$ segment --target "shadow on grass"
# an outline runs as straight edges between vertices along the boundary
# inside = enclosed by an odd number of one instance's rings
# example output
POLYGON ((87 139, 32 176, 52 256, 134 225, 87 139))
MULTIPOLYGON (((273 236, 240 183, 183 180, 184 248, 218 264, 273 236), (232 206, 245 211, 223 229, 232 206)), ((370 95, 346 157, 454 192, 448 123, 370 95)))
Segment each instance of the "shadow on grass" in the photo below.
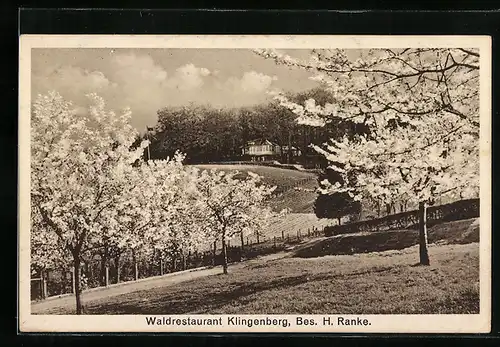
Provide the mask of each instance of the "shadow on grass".
MULTIPOLYGON (((376 232, 371 232, 355 234, 346 234, 334 236, 318 240, 304 247, 300 247, 294 251, 294 257, 307 258, 318 257, 328 255, 350 255, 359 253, 380 252, 392 250, 401 250, 418 244, 419 240, 419 234, 418 230, 392 230, 376 232)), ((479 242, 479 226, 473 227, 471 225, 476 219, 463 220, 439 224, 428 229, 429 243, 441 242, 459 244, 475 242, 479 242)))
POLYGON ((219 274, 211 277, 217 279, 214 284, 220 284, 220 289, 212 286, 197 286, 195 281, 190 285, 185 284, 182 288, 177 287, 163 288, 136 293, 132 296, 127 294, 113 298, 104 303, 89 303, 85 314, 184 314, 188 313, 211 314, 218 309, 230 303, 249 301, 248 297, 263 291, 289 288, 310 282, 332 279, 338 279, 372 273, 382 272, 394 270, 394 266, 389 266, 352 273, 342 274, 327 273, 311 275, 305 274, 289 277, 273 279, 269 281, 245 283, 232 283, 230 275, 219 274))

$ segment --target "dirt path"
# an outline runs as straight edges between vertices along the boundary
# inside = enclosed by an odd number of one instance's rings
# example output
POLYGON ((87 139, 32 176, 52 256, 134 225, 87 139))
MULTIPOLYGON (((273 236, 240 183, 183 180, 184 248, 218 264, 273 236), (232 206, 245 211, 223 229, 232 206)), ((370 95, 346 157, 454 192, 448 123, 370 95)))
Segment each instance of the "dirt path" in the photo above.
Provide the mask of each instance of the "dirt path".
MULTIPOLYGON (((124 282, 117 285, 86 291, 82 293, 82 301, 84 305, 87 302, 137 291, 148 290, 154 288, 167 286, 203 277, 219 274, 222 272, 222 266, 193 271, 154 277, 137 281, 124 282)), ((75 299, 74 295, 57 297, 31 303, 31 314, 43 314, 58 308, 71 307, 75 306, 75 299)), ((253 265, 264 262, 280 259, 288 256, 288 253, 278 253, 264 256, 240 263, 230 264, 230 268, 235 269, 253 265)))

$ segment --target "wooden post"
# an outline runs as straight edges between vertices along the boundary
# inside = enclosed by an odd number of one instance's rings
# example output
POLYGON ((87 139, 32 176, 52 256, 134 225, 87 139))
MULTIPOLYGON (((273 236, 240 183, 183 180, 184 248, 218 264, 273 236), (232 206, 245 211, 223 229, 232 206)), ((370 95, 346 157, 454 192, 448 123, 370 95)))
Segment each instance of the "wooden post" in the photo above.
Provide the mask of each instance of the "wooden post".
POLYGON ((259 244, 259 236, 258 232, 256 236, 257 238, 257 244, 259 244))
POLYGON ((297 239, 300 240, 299 230, 297 230, 297 239))
POLYGON ((110 266, 106 265, 105 270, 105 286, 107 287, 109 284, 109 267, 110 266))
POLYGON ((277 244, 276 243, 276 236, 274 236, 274 247, 275 249, 277 244))
POLYGON ((283 229, 281 233, 282 235, 282 240, 284 241, 285 240, 284 231, 283 229))
POLYGON ((138 264, 137 261, 134 261, 134 276, 136 281, 138 280, 139 276, 138 268, 138 264))

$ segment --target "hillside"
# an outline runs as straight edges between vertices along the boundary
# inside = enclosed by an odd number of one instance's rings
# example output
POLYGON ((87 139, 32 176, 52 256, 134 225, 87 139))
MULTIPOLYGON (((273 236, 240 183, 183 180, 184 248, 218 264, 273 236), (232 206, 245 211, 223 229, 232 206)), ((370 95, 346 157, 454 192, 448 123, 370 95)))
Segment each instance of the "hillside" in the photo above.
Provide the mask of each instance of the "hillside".
POLYGON ((336 220, 322 219, 317 218, 313 213, 290 213, 278 222, 270 226, 265 232, 264 240, 271 240, 275 237, 279 238, 284 236, 286 240, 287 236, 295 238, 299 232, 301 236, 305 236, 308 231, 317 230, 323 230, 324 227, 330 225, 334 225, 338 222, 336 220))
MULTIPOLYGON (((93 299, 89 296, 85 301, 86 314, 386 314, 471 314, 479 312, 479 243, 471 243, 464 245, 431 245, 429 249, 431 260, 431 267, 414 266, 418 256, 418 247, 411 247, 401 251, 350 255, 330 256, 308 259, 298 258, 265 259, 229 266, 229 275, 216 274, 212 271, 205 276, 200 274, 180 283, 173 278, 163 280, 139 291, 113 295, 114 289, 107 289, 106 295, 93 299)), ((35 314, 74 314, 74 301, 70 298, 36 305, 33 309, 35 314)))
POLYGON ((264 183, 273 186, 277 186, 275 197, 269 202, 275 211, 279 211, 285 208, 289 208, 292 213, 313 213, 313 205, 316 198, 316 194, 314 190, 317 186, 316 174, 310 172, 257 165, 238 165, 216 164, 193 165, 201 169, 211 170, 212 169, 227 171, 239 171, 243 174, 247 172, 252 172, 261 176, 264 183), (296 189, 306 189, 305 191, 296 189))
MULTIPOLYGON (((418 244, 418 230, 394 230, 375 232, 364 232, 319 238, 295 250, 295 256, 306 258, 319 257, 328 255, 351 254, 390 251, 396 251, 410 247, 418 244)), ((438 224, 428 229, 428 242, 431 244, 464 244, 474 242, 479 242, 479 219, 475 218, 438 224)))

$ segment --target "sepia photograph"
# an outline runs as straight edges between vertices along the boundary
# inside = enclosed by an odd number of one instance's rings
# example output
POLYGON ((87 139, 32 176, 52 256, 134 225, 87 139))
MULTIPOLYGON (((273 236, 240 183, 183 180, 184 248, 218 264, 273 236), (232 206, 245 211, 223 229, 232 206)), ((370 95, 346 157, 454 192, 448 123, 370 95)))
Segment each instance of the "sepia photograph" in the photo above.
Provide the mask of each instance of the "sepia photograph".
POLYGON ((488 332, 490 328, 491 186, 491 38, 479 36, 415 37, 259 36, 159 36, 155 37, 23 35, 20 40, 20 78, 19 299, 21 330, 39 331, 386 332, 488 332))

